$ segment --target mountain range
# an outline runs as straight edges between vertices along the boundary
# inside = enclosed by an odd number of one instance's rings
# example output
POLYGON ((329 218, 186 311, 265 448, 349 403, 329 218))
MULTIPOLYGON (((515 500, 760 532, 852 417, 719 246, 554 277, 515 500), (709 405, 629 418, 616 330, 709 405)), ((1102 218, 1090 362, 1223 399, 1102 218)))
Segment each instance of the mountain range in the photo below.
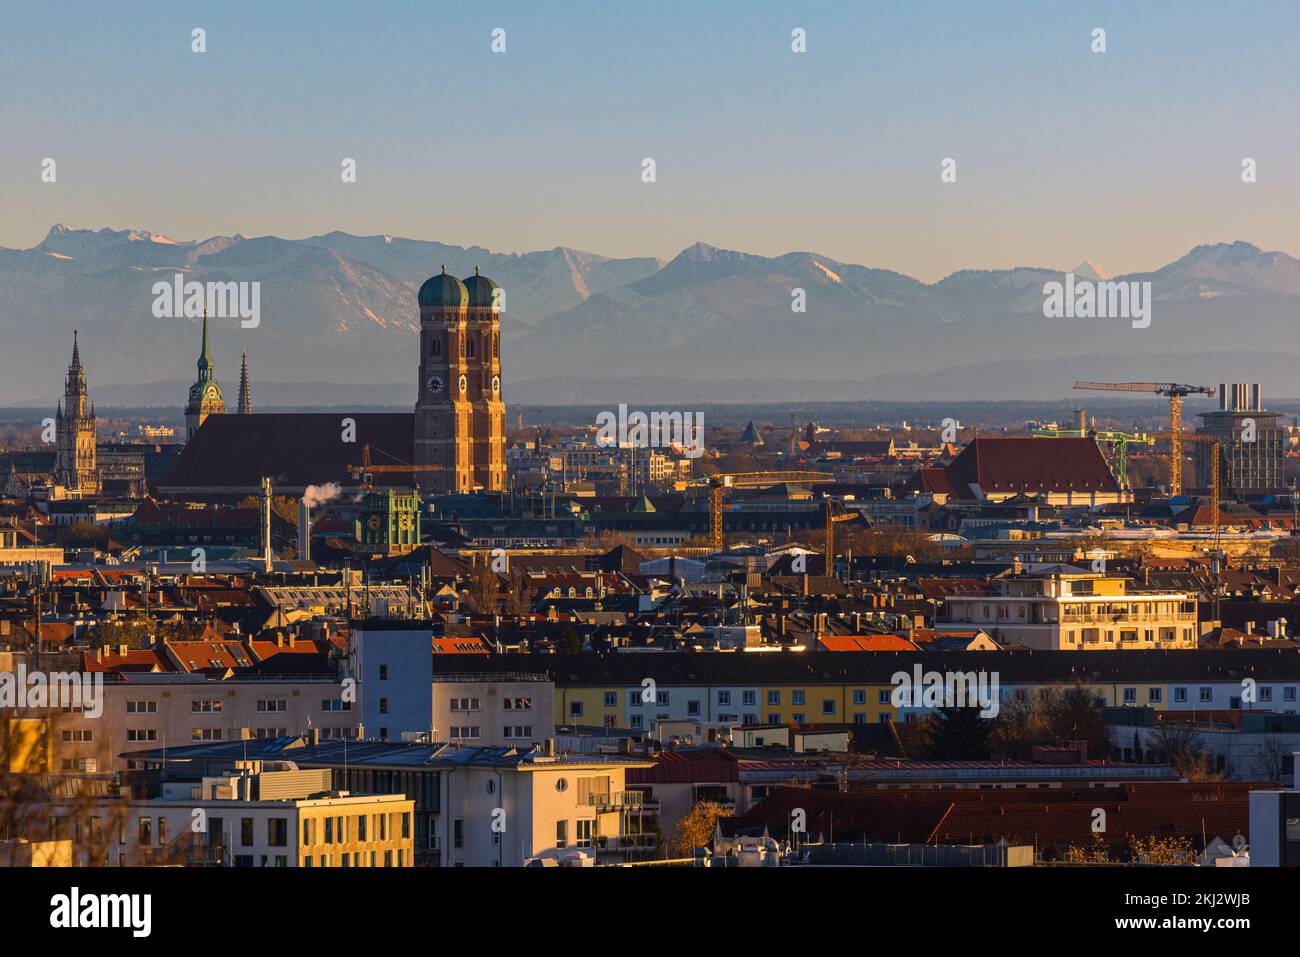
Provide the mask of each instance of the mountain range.
POLYGON ((934 283, 809 252, 766 257, 695 243, 667 262, 653 257, 614 258, 563 247, 517 255, 391 236, 359 236, 338 232, 296 240, 238 235, 183 242, 141 230, 87 230, 58 225, 33 249, 0 249, 0 404, 54 404, 77 328, 92 390, 105 405, 181 405, 198 348, 198 320, 154 318, 152 285, 179 272, 196 281, 261 281, 261 325, 244 330, 236 320, 213 320, 211 338, 218 379, 233 399, 241 348, 248 348, 256 405, 259 384, 310 405, 387 404, 410 382, 404 402, 414 400, 415 290, 439 268, 469 276, 476 266, 507 293, 502 348, 508 403, 671 403, 837 399, 1022 399, 1062 397, 1074 378, 1263 382, 1266 395, 1296 395, 1290 376, 1298 353, 1289 336, 1300 307, 1300 260, 1243 242, 1201 245, 1156 271, 1111 277, 1089 260, 1070 270, 1077 278, 1151 281, 1154 303, 1150 328, 1134 329, 1127 320, 1047 320, 1042 313, 1044 283, 1062 278, 1065 270, 1041 267, 958 271, 934 283), (805 312, 793 311, 795 290, 803 290, 805 312))

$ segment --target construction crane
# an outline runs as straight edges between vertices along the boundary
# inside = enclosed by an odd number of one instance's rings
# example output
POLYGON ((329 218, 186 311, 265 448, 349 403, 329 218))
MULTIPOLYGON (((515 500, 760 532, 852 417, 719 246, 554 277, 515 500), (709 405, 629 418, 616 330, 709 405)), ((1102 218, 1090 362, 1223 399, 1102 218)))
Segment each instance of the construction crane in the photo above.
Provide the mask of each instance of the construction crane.
POLYGON ((369 444, 362 445, 361 465, 347 465, 347 470, 352 477, 363 481, 367 490, 373 488, 373 474, 378 473, 411 473, 429 471, 445 471, 444 467, 439 465, 414 466, 409 464, 389 465, 376 465, 371 463, 371 450, 369 444))
POLYGON ((1182 403, 1185 396, 1193 394, 1212 396, 1216 393, 1213 387, 1194 386, 1175 383, 1133 382, 1109 383, 1082 381, 1076 381, 1073 388, 1082 390, 1124 392, 1140 392, 1156 394, 1169 397, 1170 425, 1167 435, 1170 442, 1170 496, 1182 495, 1182 440, 1188 434, 1182 430, 1182 403))
POLYGON ((722 503, 724 488, 757 488, 785 482, 796 483, 811 483, 832 481, 834 476, 828 473, 794 470, 736 473, 719 473, 699 479, 693 484, 709 488, 710 516, 709 536, 710 546, 716 550, 722 550, 724 543, 723 514, 722 503))
POLYGON ((825 575, 833 577, 835 555, 834 540, 834 530, 835 524, 852 520, 860 516, 858 512, 845 512, 840 501, 825 497, 824 502, 825 534, 825 575))
POLYGON ((1131 445, 1153 446, 1156 440, 1150 435, 1145 433, 1128 433, 1112 430, 1096 430, 1094 418, 1093 428, 1087 429, 1081 421, 1078 427, 1070 429, 1052 428, 1034 429, 1031 434, 1037 437, 1062 438, 1081 438, 1092 437, 1100 445, 1105 447, 1108 460, 1122 490, 1132 491, 1128 476, 1128 450, 1131 445))
MULTIPOLYGON (((1220 440, 1211 435, 1200 433, 1184 432, 1177 436, 1181 442, 1207 444, 1212 447, 1210 468, 1211 476, 1211 523, 1213 527, 1214 545, 1216 552, 1219 550, 1221 518, 1220 513, 1220 503, 1222 496, 1221 469, 1221 456, 1222 452, 1220 440)), ((1156 432, 1151 435, 1156 438, 1174 440, 1175 434, 1168 432, 1156 432)))

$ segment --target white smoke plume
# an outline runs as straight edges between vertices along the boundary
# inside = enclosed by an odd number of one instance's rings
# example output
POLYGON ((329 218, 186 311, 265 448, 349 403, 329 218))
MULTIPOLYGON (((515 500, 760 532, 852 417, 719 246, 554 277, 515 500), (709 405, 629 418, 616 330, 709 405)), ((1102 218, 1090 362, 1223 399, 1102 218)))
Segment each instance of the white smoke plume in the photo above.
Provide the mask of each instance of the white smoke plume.
POLYGON ((301 500, 306 505, 313 508, 332 500, 340 494, 341 488, 338 483, 331 482, 321 485, 311 485, 307 486, 301 500))

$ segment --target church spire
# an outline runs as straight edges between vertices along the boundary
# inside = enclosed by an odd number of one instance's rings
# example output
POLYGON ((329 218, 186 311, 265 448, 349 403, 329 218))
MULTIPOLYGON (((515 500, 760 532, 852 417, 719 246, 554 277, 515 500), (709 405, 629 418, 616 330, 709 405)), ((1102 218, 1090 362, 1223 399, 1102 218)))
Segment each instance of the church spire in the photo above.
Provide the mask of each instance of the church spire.
POLYGON ((208 325, 207 304, 205 300, 203 317, 201 347, 201 351, 197 363, 200 381, 206 381, 212 379, 214 370, 208 347, 208 325))
POLYGON ((242 352, 240 381, 237 414, 252 414, 251 379, 248 369, 246 347, 242 352))
POLYGON ((82 367, 79 352, 78 330, 74 330, 74 347, 70 371, 80 371, 82 367))

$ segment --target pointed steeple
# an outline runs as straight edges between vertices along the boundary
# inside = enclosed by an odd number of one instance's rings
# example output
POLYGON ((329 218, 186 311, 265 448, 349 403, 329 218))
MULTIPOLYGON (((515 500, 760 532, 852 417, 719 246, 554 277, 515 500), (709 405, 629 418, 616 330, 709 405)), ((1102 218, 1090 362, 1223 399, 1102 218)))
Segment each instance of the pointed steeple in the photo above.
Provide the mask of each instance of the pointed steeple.
POLYGON ((208 346, 208 324, 207 305, 205 300, 204 305, 201 345, 201 351, 197 361, 200 382, 212 379, 214 370, 208 346))
POLYGON ((251 381, 247 361, 246 347, 242 352, 240 381, 237 414, 252 414, 251 381))
POLYGON ((82 367, 79 352, 78 330, 74 330, 74 346, 72 360, 70 368, 70 372, 81 371, 82 367))

